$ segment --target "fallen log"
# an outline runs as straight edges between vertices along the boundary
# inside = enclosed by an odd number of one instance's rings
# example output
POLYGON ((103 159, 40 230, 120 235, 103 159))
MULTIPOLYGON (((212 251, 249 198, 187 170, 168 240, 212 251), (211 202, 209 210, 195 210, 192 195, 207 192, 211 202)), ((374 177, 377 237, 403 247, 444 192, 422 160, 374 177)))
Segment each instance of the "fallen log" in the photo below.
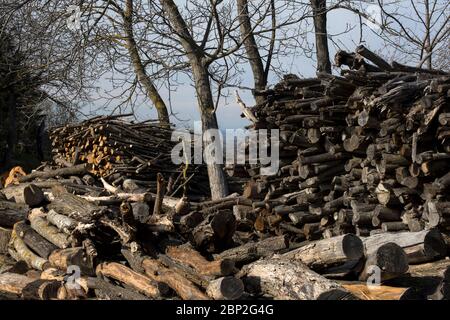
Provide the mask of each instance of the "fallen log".
POLYGON ((15 234, 19 236, 24 242, 27 246, 35 252, 41 257, 47 259, 53 251, 59 248, 48 241, 31 228, 31 227, 23 221, 15 224, 14 227, 15 234))
POLYGON ((19 236, 16 235, 14 231, 13 231, 11 239, 11 243, 15 250, 18 256, 18 261, 22 260, 26 262, 29 267, 39 270, 44 270, 50 266, 49 262, 45 259, 38 256, 31 251, 19 236))
POLYGON ((179 263, 193 268, 197 272, 201 275, 213 277, 217 277, 231 275, 234 271, 234 261, 227 259, 220 259, 212 261, 207 260, 199 253, 195 250, 191 248, 181 247, 168 247, 166 254, 173 260, 179 262, 179 263))
POLYGON ((208 300, 209 298, 202 292, 190 281, 177 272, 163 266, 159 261, 152 259, 144 258, 142 262, 142 266, 149 277, 155 281, 161 282, 165 283, 171 288, 184 300, 208 300))
POLYGON ((138 291, 142 293, 151 298, 157 299, 161 298, 162 294, 157 283, 146 276, 145 276, 134 271, 129 268, 118 263, 112 262, 106 262, 98 265, 96 269, 96 273, 103 276, 112 278, 132 287, 138 291))
POLYGON ((64 270, 68 270, 69 267, 74 266, 80 269, 82 274, 90 275, 94 274, 93 266, 91 264, 91 260, 87 259, 87 255, 83 248, 79 247, 74 247, 76 248, 59 249, 52 252, 48 258, 50 265, 59 269, 64 270))
POLYGON ((362 238, 366 251, 370 251, 377 247, 390 242, 395 243, 404 249, 407 255, 409 264, 416 264, 431 261, 439 258, 445 256, 447 251, 445 242, 441 234, 438 230, 432 229, 434 230, 426 230, 418 232, 409 232, 385 233, 374 235, 366 238, 362 238))
POLYGON ((0 274, 0 291, 10 293, 21 296, 22 295, 22 291, 26 286, 34 281, 35 280, 22 275, 14 273, 2 273, 4 274, 0 274))
POLYGON ((315 271, 322 270, 326 268, 346 263, 350 261, 359 261, 364 255, 364 249, 363 244, 360 238, 352 234, 348 234, 340 236, 307 243, 300 247, 286 253, 282 255, 282 258, 299 260, 315 271))
POLYGON ((40 188, 33 184, 20 184, 18 185, 13 185, 9 186, 1 191, 5 196, 7 200, 15 202, 19 204, 25 204, 31 207, 41 205, 45 200, 44 194, 40 188))
POLYGON ((20 221, 25 220, 29 209, 29 206, 17 204, 13 202, 5 201, 0 200, 0 227, 12 228, 14 224, 20 221))
POLYGON ((368 246, 366 244, 366 261, 363 269, 359 276, 359 281, 369 281, 374 284, 379 284, 387 280, 400 276, 408 271, 408 262, 406 252, 398 245, 391 242, 380 244, 376 244, 368 246))
POLYGON ((75 166, 56 169, 49 171, 35 171, 25 176, 19 177, 19 183, 28 182, 38 178, 41 179, 48 179, 53 178, 59 176, 71 176, 82 175, 88 173, 90 166, 86 164, 80 164, 75 166))
POLYGON ((42 209, 33 209, 29 215, 28 218, 30 222, 31 228, 47 240, 55 245, 59 248, 67 248, 71 245, 71 241, 70 236, 66 234, 61 232, 54 226, 50 225, 48 221, 45 219, 45 215, 42 209))
POLYGON ((283 236, 270 237, 266 239, 255 242, 249 242, 237 247, 226 250, 218 254, 214 255, 214 259, 228 259, 233 261, 237 264, 242 264, 251 262, 263 257, 267 257, 274 254, 279 252, 288 248, 288 240, 286 235, 281 235, 283 236))
POLYGON ((241 279, 238 279, 234 277, 229 276, 227 277, 222 277, 211 281, 206 289, 206 293, 215 300, 235 300, 240 299, 244 292, 244 285, 241 279))
POLYGON ((266 294, 272 297, 276 300, 341 300, 356 299, 353 295, 336 282, 329 280, 310 270, 301 261, 281 259, 280 257, 257 261, 243 267, 241 271, 246 290, 252 293, 261 293, 266 294))

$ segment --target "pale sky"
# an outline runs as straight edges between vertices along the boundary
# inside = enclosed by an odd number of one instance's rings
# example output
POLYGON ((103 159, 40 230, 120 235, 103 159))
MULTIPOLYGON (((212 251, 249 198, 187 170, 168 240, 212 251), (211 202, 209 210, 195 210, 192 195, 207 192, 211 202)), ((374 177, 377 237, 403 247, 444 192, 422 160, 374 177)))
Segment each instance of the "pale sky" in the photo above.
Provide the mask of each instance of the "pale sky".
MULTIPOLYGON (((338 44, 340 48, 349 51, 353 51, 358 44, 359 38, 359 28, 355 28, 347 33, 343 33, 349 26, 357 26, 360 20, 353 14, 347 11, 341 10, 337 10, 328 13, 328 29, 330 34, 338 35, 333 38, 334 42, 338 44)), ((194 90, 188 82, 186 85, 179 86, 176 92, 171 93, 172 108, 179 119, 188 121, 180 121, 172 117, 172 122, 179 126, 192 128, 193 122, 200 119, 194 90)), ((233 94, 228 99, 223 99, 217 111, 218 122, 221 129, 232 129, 241 128, 250 123, 240 117, 240 111, 233 94)), ((297 57, 291 57, 285 61, 285 68, 291 73, 297 74, 302 77, 311 77, 315 76, 315 61, 302 55, 297 57)), ((150 109, 148 104, 139 106, 134 110, 138 120, 157 119, 155 108, 150 109)), ((373 50, 378 49, 380 42, 370 30, 365 33, 366 45, 373 50)), ((239 90, 242 99, 249 107, 255 103, 250 92, 245 90, 239 90)), ((249 67, 243 79, 243 86, 252 87, 252 77, 249 67)), ((329 40, 330 55, 333 59, 337 47, 329 40)), ((269 82, 271 87, 280 80, 272 74, 269 82)), ((168 91, 163 88, 161 91, 163 98, 168 102, 168 91)), ((84 113, 92 112, 96 106, 82 108, 84 113)), ((108 87, 107 81, 103 81, 100 85, 102 87, 108 87)), ((315 34, 311 33, 309 40, 313 43, 315 34)), ((336 68, 334 72, 339 72, 336 68)))

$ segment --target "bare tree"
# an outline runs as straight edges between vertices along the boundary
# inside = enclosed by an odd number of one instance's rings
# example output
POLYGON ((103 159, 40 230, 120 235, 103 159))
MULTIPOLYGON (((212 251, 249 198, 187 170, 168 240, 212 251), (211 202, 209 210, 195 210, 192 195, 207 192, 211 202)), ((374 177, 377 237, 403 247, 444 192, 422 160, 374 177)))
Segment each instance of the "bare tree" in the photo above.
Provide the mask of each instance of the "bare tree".
MULTIPOLYGON (((215 112, 215 105, 210 80, 209 65, 216 59, 223 54, 223 48, 225 41, 223 32, 217 11, 219 1, 213 1, 211 11, 211 20, 215 20, 217 34, 219 42, 215 53, 208 55, 205 50, 205 46, 199 45, 194 38, 186 22, 183 18, 177 6, 173 0, 159 0, 165 15, 166 21, 175 34, 185 53, 189 62, 195 86, 203 130, 218 129, 217 119, 215 112)), ((223 169, 223 165, 211 162, 207 165, 212 198, 215 199, 222 198, 228 194, 228 189, 223 169)), ((205 143, 207 144, 214 143, 211 137, 206 136, 205 143)), ((208 34, 211 29, 207 29, 205 33, 205 37, 204 44, 208 39, 208 34)))
MULTIPOLYGON (((130 60, 138 82, 143 87, 145 95, 151 100, 157 111, 159 120, 161 124, 166 125, 170 124, 168 109, 163 99, 153 81, 148 74, 146 68, 146 62, 141 53, 146 48, 141 48, 136 38, 134 29, 139 21, 135 9, 135 5, 133 0, 117 1, 109 0, 111 1, 105 1, 98 7, 91 8, 91 10, 96 10, 98 14, 107 16, 110 23, 111 31, 108 36, 99 34, 104 31, 104 27, 96 34, 96 38, 101 37, 103 40, 108 39, 109 43, 112 47, 119 45, 125 48, 130 60), (106 13, 110 10, 118 14, 116 15, 106 13), (119 35, 123 32, 123 36, 119 35)), ((138 0, 137 7, 141 7, 142 3, 138 0)))
POLYGON ((381 38, 384 44, 384 53, 391 52, 391 58, 401 62, 414 63, 419 67, 425 66, 430 69, 434 68, 446 70, 450 67, 450 58, 448 54, 450 43, 450 25, 449 21, 450 17, 450 2, 443 0, 412 0, 408 1, 390 0, 377 0, 377 4, 379 9, 379 16, 375 16, 352 2, 341 2, 334 6, 336 8, 341 8, 349 10, 357 14, 370 23, 370 28, 366 28, 381 38))

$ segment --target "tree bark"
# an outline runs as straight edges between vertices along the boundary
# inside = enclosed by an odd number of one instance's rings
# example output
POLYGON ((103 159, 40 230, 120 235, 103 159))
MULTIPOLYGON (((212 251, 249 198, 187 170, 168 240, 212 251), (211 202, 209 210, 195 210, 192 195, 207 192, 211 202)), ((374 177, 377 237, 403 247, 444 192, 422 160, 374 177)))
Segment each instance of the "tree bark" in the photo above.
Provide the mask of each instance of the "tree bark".
POLYGON ((256 293, 260 292, 271 296, 278 300, 332 300, 351 299, 355 297, 341 286, 335 282, 327 279, 309 269, 301 261, 272 258, 273 259, 261 260, 245 266, 242 271, 245 275, 244 281, 247 291, 256 293))
POLYGON ((168 126, 170 122, 168 111, 165 103, 152 81, 146 72, 145 67, 140 56, 134 35, 133 26, 133 0, 126 0, 126 7, 124 11, 124 29, 126 36, 126 45, 136 75, 139 82, 145 90, 145 94, 152 102, 157 110, 159 122, 164 126, 168 126))
MULTIPOLYGON (((239 17, 240 28, 241 36, 252 71, 254 80, 254 89, 257 91, 262 91, 266 88, 267 82, 267 78, 260 53, 254 36, 248 9, 248 0, 237 0, 237 9, 239 17)), ((259 105, 265 103, 265 98, 266 97, 254 94, 255 101, 259 105)))
MULTIPOLYGON (((207 130, 214 129, 218 129, 217 119, 215 112, 213 95, 212 94, 207 62, 204 52, 201 47, 198 46, 190 33, 188 28, 179 11, 177 6, 173 0, 160 0, 161 5, 167 16, 183 47, 186 52, 192 71, 194 80, 204 136, 203 145, 213 144, 212 138, 206 135, 207 130)), ((223 168, 223 164, 218 164, 212 159, 206 159, 212 199, 214 200, 222 198, 228 195, 228 187, 223 168)), ((210 154, 205 157, 211 158, 210 154)), ((222 148, 221 142, 220 147, 222 148)))
POLYGON ((318 271, 325 268, 334 266, 351 261, 360 260, 364 255, 364 249, 363 244, 360 238, 352 234, 347 234, 340 236, 321 240, 309 243, 296 249, 284 254, 283 258, 293 259, 301 261, 314 270, 318 271))
POLYGON ((310 0, 314 15, 313 18, 315 30, 316 51, 317 59, 317 72, 325 72, 331 74, 331 64, 329 54, 327 32, 327 23, 326 0, 310 0))

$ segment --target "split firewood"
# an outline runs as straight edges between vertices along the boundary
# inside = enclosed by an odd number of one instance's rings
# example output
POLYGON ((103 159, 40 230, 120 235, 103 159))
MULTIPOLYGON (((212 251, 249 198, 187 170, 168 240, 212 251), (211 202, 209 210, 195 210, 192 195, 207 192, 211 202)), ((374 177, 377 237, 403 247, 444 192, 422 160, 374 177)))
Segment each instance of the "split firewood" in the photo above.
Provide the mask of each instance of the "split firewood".
POLYGON ((416 292, 414 288, 391 287, 384 285, 369 285, 365 283, 351 282, 344 282, 338 281, 342 286, 344 288, 350 292, 358 298, 362 300, 418 300, 423 298, 420 294, 416 292))

